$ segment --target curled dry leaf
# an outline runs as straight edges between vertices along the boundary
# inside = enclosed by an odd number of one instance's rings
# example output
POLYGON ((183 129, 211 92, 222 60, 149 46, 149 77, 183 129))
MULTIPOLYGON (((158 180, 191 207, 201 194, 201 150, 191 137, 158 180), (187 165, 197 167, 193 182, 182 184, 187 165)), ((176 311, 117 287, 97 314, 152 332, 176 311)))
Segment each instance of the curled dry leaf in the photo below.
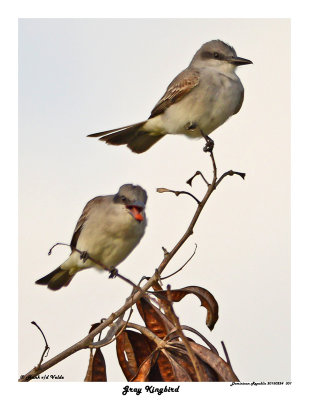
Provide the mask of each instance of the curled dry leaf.
MULTIPOLYGON (((170 344, 166 350, 168 350, 178 362, 179 364, 183 366, 190 375, 192 381, 198 381, 197 375, 195 370, 188 355, 187 350, 184 345, 177 342, 170 342, 170 344)), ((201 376, 203 382, 212 381, 210 382, 219 381, 218 376, 214 370, 207 364, 198 357, 197 358, 200 366, 200 370, 201 376)), ((188 338, 191 346, 191 342, 196 343, 188 338)))
MULTIPOLYGON (((213 295, 207 290, 203 288, 196 286, 188 286, 181 289, 174 290, 170 290, 169 293, 170 297, 170 301, 174 302, 178 302, 184 298, 187 294, 193 294, 198 297, 201 302, 201 305, 207 309, 207 313, 206 324, 211 331, 213 329, 218 319, 218 304, 213 295)), ((158 291, 151 293, 158 297, 162 296, 167 299, 167 291, 163 290, 164 291, 158 291)))
POLYGON ((89 329, 89 334, 101 324, 99 323, 94 323, 93 325, 92 323, 90 330, 89 329))
POLYGON ((144 382, 148 381, 148 377, 150 373, 152 365, 152 361, 155 354, 151 354, 141 365, 137 372, 136 376, 131 379, 130 381, 133 382, 144 382))
POLYGON ((230 365, 226 362, 220 357, 205 347, 196 343, 192 343, 191 346, 196 355, 209 365, 214 371, 218 374, 222 381, 229 382, 234 382, 239 381, 237 376, 235 374, 230 365))
MULTIPOLYGON (((231 382, 239 381, 237 377, 229 364, 225 362, 222 358, 207 348, 203 346, 192 341, 190 341, 190 345, 192 349, 201 361, 211 368, 208 373, 213 374, 212 370, 218 375, 218 381, 231 382)), ((178 342, 170 342, 169 345, 178 348, 181 352, 186 352, 185 346, 178 342)), ((169 347, 169 351, 172 351, 169 347)))
POLYGON ((164 355, 162 351, 160 351, 160 352, 157 359, 157 364, 161 375, 164 382, 171 382, 175 381, 175 379, 172 367, 170 362, 168 358, 164 355))
POLYGON ((189 374, 185 368, 178 362, 177 358, 164 349, 163 348, 162 352, 166 357, 167 358, 172 370, 173 375, 173 379, 170 381, 181 382, 191 382, 192 380, 189 374))
POLYGON ((88 370, 87 368, 86 376, 84 380, 85 382, 89 382, 92 381, 92 376, 93 360, 93 354, 91 349, 90 351, 90 357, 88 365, 88 370))
MULTIPOLYGON (((156 346, 150 342, 150 341, 147 337, 140 333, 127 329, 118 336, 116 340, 116 347, 118 359, 120 365, 125 376, 128 381, 130 381, 135 377, 138 372, 140 366, 147 358, 151 353, 156 346)), ((157 368, 152 368, 150 376, 151 380, 162 381, 160 374, 158 372, 157 368)), ((145 368, 143 372, 145 375, 145 368)))
POLYGON ((137 307, 140 314, 145 323, 146 327, 159 337, 161 340, 175 327, 172 323, 162 312, 149 301, 142 297, 137 303, 137 307))
POLYGON ((84 382, 106 382, 107 380, 105 359, 99 347, 95 352, 94 357, 91 349, 88 368, 84 382))
POLYGON ((190 377, 191 382, 192 381, 198 381, 197 377, 196 376, 195 370, 190 359, 186 353, 184 352, 182 353, 176 350, 169 348, 164 350, 172 357, 174 361, 178 363, 187 373, 190 377))

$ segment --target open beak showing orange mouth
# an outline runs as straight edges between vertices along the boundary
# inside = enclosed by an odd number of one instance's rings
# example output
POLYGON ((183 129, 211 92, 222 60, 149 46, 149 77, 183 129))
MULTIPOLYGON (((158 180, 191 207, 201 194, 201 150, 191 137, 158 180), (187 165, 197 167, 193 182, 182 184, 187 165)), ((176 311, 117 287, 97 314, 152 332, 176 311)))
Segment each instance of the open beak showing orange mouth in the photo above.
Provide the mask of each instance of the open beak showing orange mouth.
POLYGON ((139 222, 143 221, 144 219, 143 215, 140 213, 143 211, 144 207, 137 205, 127 205, 126 207, 130 212, 133 217, 139 222))

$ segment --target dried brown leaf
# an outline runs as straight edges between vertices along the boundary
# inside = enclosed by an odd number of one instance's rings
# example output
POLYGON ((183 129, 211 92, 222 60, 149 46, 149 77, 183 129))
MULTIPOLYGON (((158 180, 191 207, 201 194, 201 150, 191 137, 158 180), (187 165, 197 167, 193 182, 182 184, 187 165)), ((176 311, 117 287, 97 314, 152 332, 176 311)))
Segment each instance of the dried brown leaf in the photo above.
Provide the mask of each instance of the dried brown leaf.
POLYGON ((139 367, 152 351, 153 347, 147 337, 140 333, 127 329, 118 336, 116 340, 116 347, 118 359, 119 363, 126 378, 129 381, 136 375, 139 367))
POLYGON ((135 377, 134 377, 129 381, 134 382, 147 382, 148 380, 148 376, 150 372, 152 365, 152 360, 154 356, 154 354, 153 354, 147 358, 142 364, 139 369, 135 377))
POLYGON ((171 381, 178 382, 191 382, 192 380, 189 373, 188 372, 178 361, 176 357, 175 357, 170 353, 164 349, 163 348, 162 353, 165 355, 169 362, 172 370, 172 375, 173 377, 171 381))
POLYGON ((181 367, 186 370, 186 371, 189 375, 192 381, 198 381, 196 375, 194 368, 191 362, 189 357, 185 354, 182 354, 176 351, 171 351, 169 348, 169 352, 181 367))
MULTIPOLYGON (((177 348, 168 347, 167 351, 168 350, 182 367, 188 372, 193 382, 194 381, 198 381, 195 370, 190 359, 190 358, 184 345, 178 342, 174 342, 177 346, 177 348), (181 348, 178 347, 179 343, 181 348)), ((201 368, 200 369, 201 377, 203 382, 212 381, 218 381, 217 375, 213 369, 205 363, 198 357, 197 358, 201 368)), ((190 340, 190 344, 194 341, 190 340)), ((173 342, 170 343, 173 347, 173 342)))
POLYGON ((150 330, 162 340, 174 327, 172 323, 162 312, 149 301, 143 298, 142 298, 136 303, 139 312, 141 316, 145 323, 146 327, 150 330))
POLYGON ((85 379, 83 380, 86 382, 91 382, 92 380, 92 376, 93 360, 93 354, 91 350, 90 352, 90 356, 89 360, 88 367, 85 379))
MULTIPOLYGON (((182 300, 186 296, 189 294, 193 294, 198 297, 201 302, 201 305, 207 309, 207 313, 206 324, 211 331, 213 329, 218 319, 218 304, 213 295, 207 290, 203 288, 196 286, 190 286, 183 288, 169 291, 170 299, 173 302, 178 302, 182 300)), ((152 293, 160 298, 160 296, 167 298, 167 291, 157 291, 152 293)))
POLYGON ((166 382, 173 382, 174 380, 174 376, 173 369, 170 362, 166 356, 160 351, 156 364, 157 364, 163 381, 166 382))
POLYGON ((94 323, 93 325, 92 323, 90 330, 89 329, 89 334, 101 324, 99 323, 94 323))
POLYGON ((100 348, 99 348, 95 350, 95 352, 94 357, 91 351, 89 362, 87 373, 85 379, 86 382, 105 382, 107 381, 105 360, 100 348))
POLYGON ((125 376, 128 381, 135 375, 138 369, 133 348, 129 339, 127 331, 123 331, 116 339, 116 348, 118 360, 123 372, 125 376))
MULTIPOLYGON (((194 342, 189 342, 192 349, 199 358, 213 369, 218 376, 218 380, 228 382, 232 382, 239 381, 237 377, 229 364, 225 362, 222 358, 207 348, 201 345, 194 342)), ((171 343, 169 344, 176 347, 181 348, 185 350, 184 346, 178 342, 171 343)))

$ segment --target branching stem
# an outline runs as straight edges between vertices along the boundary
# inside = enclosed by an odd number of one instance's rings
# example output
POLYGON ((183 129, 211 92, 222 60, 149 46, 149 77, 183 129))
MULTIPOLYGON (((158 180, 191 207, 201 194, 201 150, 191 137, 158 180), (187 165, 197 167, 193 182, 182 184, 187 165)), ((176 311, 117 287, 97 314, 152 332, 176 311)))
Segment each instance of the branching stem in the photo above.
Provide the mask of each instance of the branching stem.
MULTIPOLYGON (((92 344, 94 337, 104 329, 111 325, 115 320, 121 316, 139 300, 147 291, 153 284, 159 280, 162 273, 175 255, 185 242, 193 233, 193 229, 203 209, 209 198, 218 185, 224 178, 225 176, 237 174, 244 178, 244 174, 239 172, 229 171, 222 175, 218 181, 217 178, 217 169, 212 148, 206 150, 210 153, 213 169, 213 177, 211 183, 208 183, 204 177, 204 181, 208 184, 208 188, 202 200, 195 199, 198 204, 195 212, 188 227, 183 235, 170 252, 166 252, 162 261, 154 273, 142 288, 138 287, 131 281, 119 274, 118 273, 119 278, 131 284, 137 291, 130 297, 126 300, 125 304, 113 313, 88 335, 78 342, 74 344, 43 364, 39 364, 39 365, 20 377, 19 381, 28 381, 65 359, 78 351, 88 348, 92 344)), ((94 262, 100 265, 102 265, 90 257, 89 258, 94 262)), ((105 266, 101 266, 105 269, 111 270, 105 266)), ((197 374, 200 380, 201 378, 197 370, 197 374)), ((134 324, 128 323, 128 327, 134 324)), ((78 249, 74 249, 80 253, 81 253, 78 249)))

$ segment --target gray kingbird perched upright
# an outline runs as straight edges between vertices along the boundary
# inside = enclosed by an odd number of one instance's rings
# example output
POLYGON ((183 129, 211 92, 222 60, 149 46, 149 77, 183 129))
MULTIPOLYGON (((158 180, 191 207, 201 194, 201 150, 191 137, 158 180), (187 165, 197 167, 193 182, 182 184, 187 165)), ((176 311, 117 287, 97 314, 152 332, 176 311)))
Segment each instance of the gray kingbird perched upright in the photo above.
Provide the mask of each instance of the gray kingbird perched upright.
POLYGON ((238 57, 233 47, 220 40, 213 40, 202 45, 193 58, 189 66, 176 77, 168 87, 164 95, 155 106, 148 120, 120 128, 88 135, 92 137, 100 137, 101 140, 113 145, 121 145, 126 144, 134 153, 143 153, 167 134, 183 134, 193 138, 208 135, 221 125, 231 116, 238 113, 242 105, 244 96, 244 87, 235 72, 237 66, 253 63, 250 60, 238 57))
POLYGON ((116 195, 99 196, 94 198, 87 203, 76 225, 71 242, 71 253, 68 259, 59 267, 49 274, 34 282, 41 285, 46 285, 53 290, 57 290, 64 286, 68 285, 76 273, 86 268, 94 267, 102 269, 99 265, 92 262, 87 256, 88 255, 97 261, 108 267, 115 267, 125 259, 137 245, 140 241, 144 234, 146 225, 145 207, 147 200, 147 194, 145 190, 139 186, 135 186, 131 184, 126 184, 121 187, 116 195), (84 253, 83 256, 73 249, 77 249, 84 253))

